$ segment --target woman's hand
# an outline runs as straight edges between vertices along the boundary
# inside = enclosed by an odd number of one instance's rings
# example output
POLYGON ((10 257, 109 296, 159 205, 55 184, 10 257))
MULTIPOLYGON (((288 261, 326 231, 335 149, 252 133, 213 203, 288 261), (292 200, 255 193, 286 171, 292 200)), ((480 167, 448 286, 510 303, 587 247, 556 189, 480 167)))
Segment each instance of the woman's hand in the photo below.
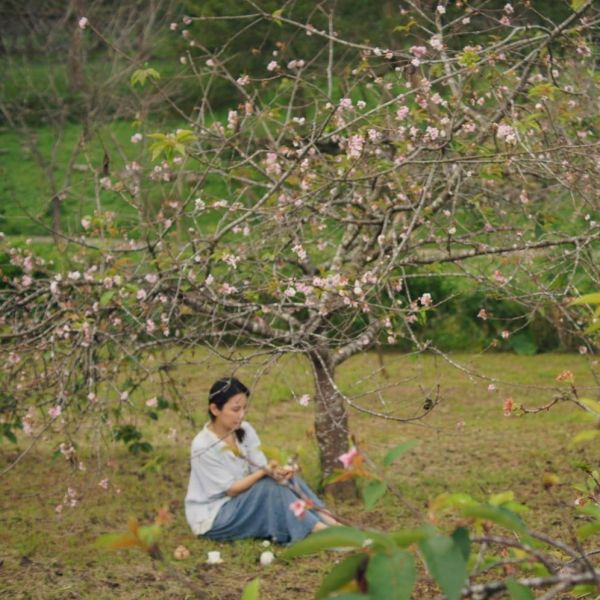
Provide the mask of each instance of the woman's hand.
POLYGON ((278 482, 282 483, 290 480, 297 471, 298 467, 294 465, 287 465, 283 466, 277 466, 274 470, 274 477, 278 482))

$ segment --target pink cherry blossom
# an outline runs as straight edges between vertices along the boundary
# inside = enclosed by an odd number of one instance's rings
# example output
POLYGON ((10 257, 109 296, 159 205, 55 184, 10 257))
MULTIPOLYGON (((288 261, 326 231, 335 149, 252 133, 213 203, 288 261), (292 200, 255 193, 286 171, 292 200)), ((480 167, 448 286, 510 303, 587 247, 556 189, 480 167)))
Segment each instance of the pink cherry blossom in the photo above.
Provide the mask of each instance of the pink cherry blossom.
POLYGON ((483 320, 487 320, 488 319, 488 315, 487 311, 483 308, 481 308, 477 315, 477 317, 483 320))
POLYGON ((58 418, 61 414, 62 413, 62 409, 60 405, 55 405, 48 410, 48 414, 50 418, 54 419, 58 418))
POLYGON ((228 111, 228 116, 227 120, 228 124, 228 128, 235 130, 236 129, 239 122, 239 118, 238 113, 236 110, 232 110, 228 111))
POLYGON ((408 116, 409 112, 410 112, 408 107, 406 106, 401 106, 396 112, 396 116, 399 120, 403 120, 408 116))
POLYGON ((364 138, 360 135, 352 135, 348 140, 347 146, 348 148, 348 154, 349 158, 360 158, 363 148, 364 142, 364 138))
POLYGON ((424 46, 412 46, 409 50, 411 54, 417 58, 423 58, 427 53, 427 48, 424 46))
POLYGON ((352 447, 349 451, 339 456, 338 459, 343 465, 345 469, 349 469, 352 464, 354 459, 358 454, 356 447, 352 447))
POLYGON ((303 395, 299 397, 298 402, 301 406, 305 407, 309 406, 310 401, 311 397, 307 394, 303 394, 303 395))
POLYGON ((512 413, 515 407, 515 404, 513 399, 511 398, 507 398, 504 402, 503 407, 503 411, 505 416, 511 416, 512 413))
POLYGON ((291 70, 299 70, 303 68, 305 64, 305 61, 300 59, 301 60, 293 60, 288 63, 287 67, 291 70))
POLYGON ((495 392, 497 389, 496 385, 494 383, 490 383, 487 388, 488 392, 495 392))
POLYGON ((515 144, 517 141, 516 135, 516 131, 510 125, 504 124, 499 124, 497 130, 497 135, 499 139, 503 139, 507 144, 515 144))
POLYGON ((101 480, 98 484, 102 489, 107 490, 109 486, 109 479, 106 478, 106 479, 101 480))
POLYGON ((301 518, 305 516, 307 506, 306 502, 302 499, 298 499, 290 504, 289 508, 293 513, 296 517, 301 518))
POLYGON ((582 355, 584 355, 588 353, 588 349, 586 346, 582 345, 581 344, 578 348, 579 353, 582 355))
POLYGON ((89 25, 89 21, 87 17, 81 17, 78 22, 78 25, 81 30, 85 30, 88 26, 89 25))
POLYGON ((434 49, 440 51, 443 49, 443 44, 441 39, 439 35, 434 35, 429 41, 429 45, 434 49))
POLYGON ((425 293, 419 298, 419 303, 420 301, 421 305, 426 307, 431 306, 432 302, 432 297, 430 293, 425 293))
POLYGON ((279 65, 276 60, 275 62, 274 60, 268 63, 267 67, 266 67, 269 72, 272 72, 278 69, 279 67, 279 65))
POLYGON ((502 338, 505 339, 509 339, 510 335, 510 331, 505 329, 501 333, 502 338))

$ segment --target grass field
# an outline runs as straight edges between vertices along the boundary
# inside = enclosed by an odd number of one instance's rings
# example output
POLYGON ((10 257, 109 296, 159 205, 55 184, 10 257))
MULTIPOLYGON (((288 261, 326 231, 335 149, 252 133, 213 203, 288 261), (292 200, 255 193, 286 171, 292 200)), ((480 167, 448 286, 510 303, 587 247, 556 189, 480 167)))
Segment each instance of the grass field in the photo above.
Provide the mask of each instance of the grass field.
MULTIPOLYGON (((45 439, 0 479, 0 597, 20 599, 109 598, 192 598, 190 590, 153 565, 150 558, 135 550, 111 552, 94 548, 93 541, 101 534, 125 529, 128 515, 150 523, 160 506, 169 506, 175 520, 166 528, 162 548, 169 557, 178 545, 186 545, 192 556, 174 565, 216 599, 237 599, 246 582, 261 577, 261 599, 312 598, 321 578, 339 557, 333 553, 260 567, 257 560, 264 549, 258 540, 223 544, 192 538, 182 513, 188 473, 188 446, 205 415, 206 392, 214 377, 226 370, 223 364, 203 356, 202 368, 186 366, 179 374, 187 389, 186 404, 191 419, 181 418, 186 411, 164 413, 157 422, 138 417, 136 423, 156 449, 148 456, 133 456, 121 447, 104 441, 96 428, 88 425, 79 432, 77 461, 84 461, 87 470, 80 471, 54 452, 62 438, 45 439), (76 490, 77 506, 55 512, 69 486, 76 490), (220 550, 224 564, 206 565, 207 551, 220 550), (108 478, 108 490, 98 484, 108 478)), ((531 510, 525 518, 530 527, 569 539, 569 528, 577 522, 573 502, 578 493, 572 486, 584 478, 573 464, 584 461, 598 466, 597 447, 568 445, 573 434, 585 427, 575 406, 562 403, 550 411, 524 417, 503 417, 503 402, 509 396, 531 408, 547 403, 562 385, 554 379, 564 368, 573 371, 580 394, 598 398, 587 358, 577 355, 545 355, 521 358, 510 354, 453 356, 466 368, 495 379, 497 391, 488 392, 489 380, 465 373, 432 356, 410 357, 399 354, 384 355, 389 381, 380 375, 360 380, 378 367, 376 355, 357 356, 339 369, 338 384, 364 407, 405 416, 419 412, 423 390, 440 385, 440 403, 424 421, 407 424, 385 421, 351 411, 351 427, 362 448, 376 463, 387 450, 404 441, 418 439, 418 446, 389 468, 385 475, 425 517, 428 500, 445 491, 463 491, 483 501, 491 494, 511 489, 531 510), (556 472, 561 482, 551 495, 543 490, 542 477, 545 472, 556 472), (393 381, 402 382, 378 396, 368 392, 378 384, 393 381)), ((312 411, 299 405, 292 396, 311 392, 309 367, 299 358, 288 358, 260 373, 256 365, 244 366, 240 376, 254 387, 249 418, 261 435, 264 444, 299 452, 306 479, 316 484, 316 449, 312 434, 312 411)), ((337 505, 334 510, 358 526, 393 529, 411 526, 419 522, 396 497, 388 495, 368 513, 359 502, 337 505)), ((17 445, 0 445, 0 471, 10 464, 30 441, 22 435, 17 445)), ((415 599, 435 596, 425 581, 415 590, 415 599)))

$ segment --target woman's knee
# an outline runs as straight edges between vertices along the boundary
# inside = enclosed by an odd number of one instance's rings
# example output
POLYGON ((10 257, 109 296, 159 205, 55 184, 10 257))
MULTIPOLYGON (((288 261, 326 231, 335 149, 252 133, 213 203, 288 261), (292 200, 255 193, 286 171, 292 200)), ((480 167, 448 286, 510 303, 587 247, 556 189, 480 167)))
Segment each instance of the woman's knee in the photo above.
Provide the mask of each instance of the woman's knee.
POLYGON ((264 493, 272 493, 278 491, 279 485, 275 480, 270 477, 265 477, 256 483, 252 486, 264 493))

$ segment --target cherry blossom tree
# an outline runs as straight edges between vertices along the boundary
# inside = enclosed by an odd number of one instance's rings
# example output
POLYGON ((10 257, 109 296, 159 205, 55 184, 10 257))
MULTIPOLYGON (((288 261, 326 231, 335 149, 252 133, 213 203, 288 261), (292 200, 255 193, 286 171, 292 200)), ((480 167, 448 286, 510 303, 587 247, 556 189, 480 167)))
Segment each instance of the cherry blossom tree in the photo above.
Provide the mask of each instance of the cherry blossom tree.
MULTIPOLYGON (((156 376, 163 386, 175 384, 169 368, 199 344, 240 365, 254 356, 272 359, 291 353, 307 358, 313 373, 316 436, 325 477, 341 466, 338 457, 348 450, 350 408, 401 421, 420 418, 435 406, 437 398, 413 398, 413 405, 397 401, 381 412, 344 393, 336 383, 336 368, 353 356, 379 344, 432 352, 454 361, 423 335, 423 323, 456 294, 450 286, 438 297, 425 287, 427 281, 460 282, 493 298, 511 298, 526 316, 542 305, 553 305, 564 328, 580 336, 583 325, 569 312, 564 299, 597 286, 599 166, 597 109, 599 84, 593 38, 598 35, 599 11, 593 1, 575 1, 556 22, 526 3, 457 2, 433 4, 407 1, 399 8, 394 48, 378 43, 375 25, 370 42, 337 35, 334 3, 321 2, 309 16, 298 18, 288 5, 270 14, 253 2, 244 3, 245 12, 215 16, 191 13, 169 27, 184 40, 179 76, 195 80, 198 98, 191 112, 178 111, 178 123, 158 130, 149 117, 135 122, 136 161, 128 159, 120 176, 97 178, 137 214, 121 229, 102 210, 85 217, 68 267, 60 271, 26 249, 6 248, 10 258, 1 293, 1 341, 7 353, 1 381, 5 424, 34 420, 33 404, 43 409, 46 424, 70 414, 106 414, 109 405, 126 405, 139 387, 156 376), (238 22, 240 35, 257 28, 266 33, 247 51, 263 58, 263 73, 237 70, 233 36, 218 47, 205 47, 202 32, 226 19, 238 22), (231 99, 223 112, 224 89, 231 99), (127 382, 117 376, 127 369, 127 382)), ((138 64, 131 78, 141 99, 167 85, 151 67, 138 64)), ((481 326, 497 317, 483 305, 471 316, 481 326)), ((103 35, 92 20, 84 22, 87 35, 103 35)), ((506 322, 503 337, 514 333, 506 322)))

